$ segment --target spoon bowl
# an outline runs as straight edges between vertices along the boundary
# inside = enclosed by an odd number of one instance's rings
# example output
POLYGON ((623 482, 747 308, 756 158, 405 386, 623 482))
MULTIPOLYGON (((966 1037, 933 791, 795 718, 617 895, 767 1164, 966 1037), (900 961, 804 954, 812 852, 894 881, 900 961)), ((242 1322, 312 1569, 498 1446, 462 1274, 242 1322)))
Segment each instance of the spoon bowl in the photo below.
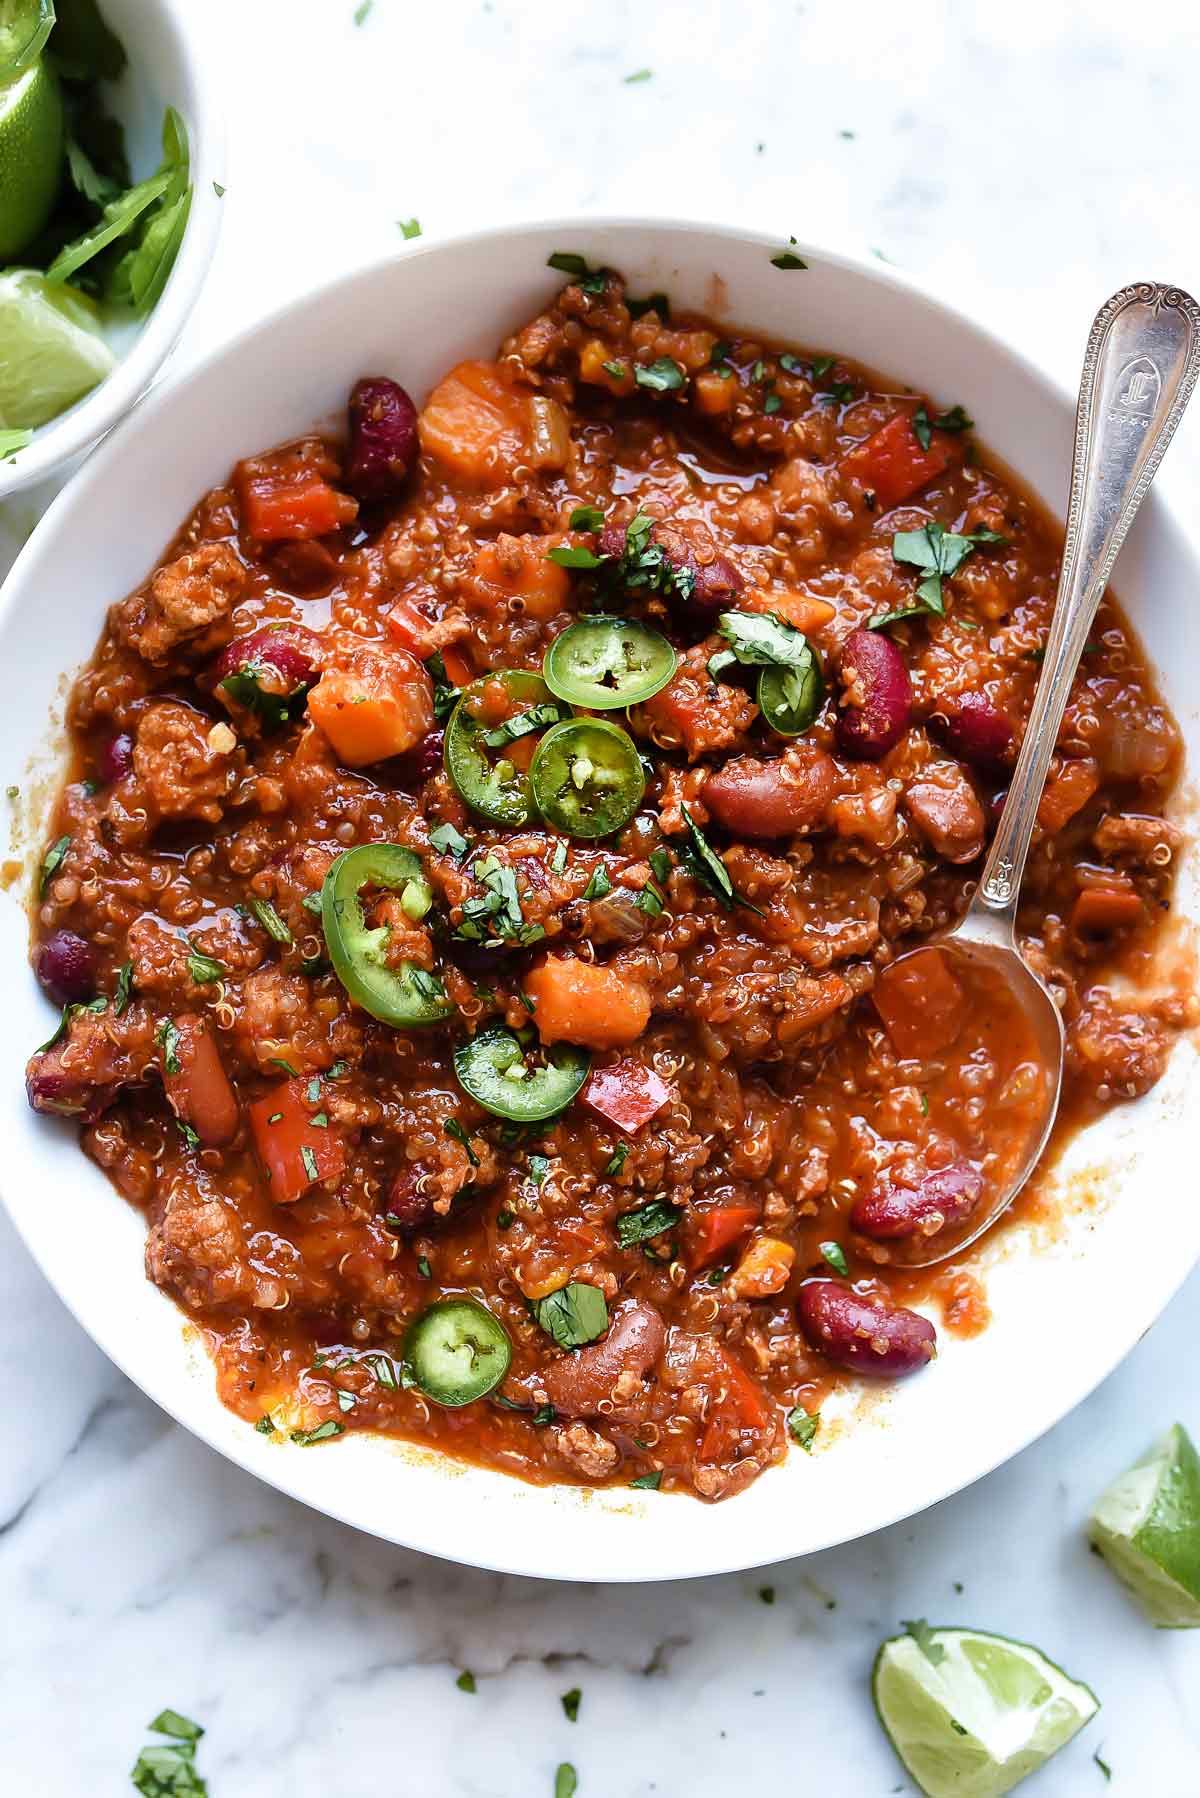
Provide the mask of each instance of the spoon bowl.
POLYGON ((1067 527, 1057 596, 1041 676, 1005 804, 977 892, 956 930, 899 958, 892 968, 934 949, 952 966, 967 994, 978 997, 981 980, 989 987, 988 1004, 1012 1005, 1008 1035, 1024 1033, 1034 1054, 1021 1063, 1033 1092, 1026 1135, 1000 1168, 990 1168, 984 1185, 972 1174, 973 1192, 946 1190, 946 1206, 925 1205, 923 1221, 893 1258, 910 1267, 932 1266, 976 1240, 1004 1213, 1033 1173, 1053 1129, 1061 1093, 1065 1056, 1065 1032, 1053 997, 1023 958, 1016 930, 1021 883, 1043 792, 1075 674, 1119 551, 1200 376, 1200 308, 1187 292, 1146 281, 1122 289, 1099 311, 1089 335, 1079 393, 1067 527))
POLYGON ((990 915, 971 912, 956 930, 898 958, 893 968, 935 949, 968 995, 984 998, 993 1011, 1007 1015, 1027 1039, 1018 1069, 1026 1131, 999 1166, 990 1168, 978 1202, 959 1223, 949 1217, 939 1225, 936 1213, 928 1220, 929 1232, 918 1231, 893 1249, 891 1259, 900 1266, 918 1268, 932 1265, 967 1248, 990 1228, 1012 1203, 1038 1165, 1053 1130, 1061 1093, 1065 1055, 1065 1036, 1060 1012, 1049 990, 1026 963, 1004 931, 990 915))

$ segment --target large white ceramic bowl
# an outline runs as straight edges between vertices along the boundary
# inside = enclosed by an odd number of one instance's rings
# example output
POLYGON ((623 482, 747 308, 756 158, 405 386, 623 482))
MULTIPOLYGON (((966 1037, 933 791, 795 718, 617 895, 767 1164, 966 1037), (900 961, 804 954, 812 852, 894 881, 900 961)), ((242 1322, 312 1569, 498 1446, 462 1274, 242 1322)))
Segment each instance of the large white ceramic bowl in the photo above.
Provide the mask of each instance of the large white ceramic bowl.
POLYGON ((183 239, 162 296, 146 319, 119 324, 106 334, 119 361, 105 380, 66 411, 37 430, 30 446, 0 463, 0 499, 47 477, 100 439, 127 412, 153 380, 176 341, 197 300, 215 250, 223 209, 218 188, 224 185, 224 120, 215 65, 215 24, 193 0, 102 0, 102 13, 124 46, 129 63, 119 80, 107 90, 111 110, 124 126, 131 169, 136 180, 151 174, 160 161, 163 114, 168 104, 180 111, 188 130, 193 198, 183 239))
MULTIPOLYGON (((766 1563, 856 1537, 933 1503, 1011 1456, 1075 1405, 1137 1341, 1200 1254, 1194 1139, 1183 1108, 1197 1090, 1195 1050, 1181 1044, 1166 1079, 1143 1103, 1120 1110, 1079 1139, 1062 1175, 1064 1222, 1039 1244, 1012 1230, 987 1273, 994 1323, 977 1341, 944 1340, 934 1367, 865 1406, 854 1430, 823 1429, 814 1455, 795 1453, 741 1496, 717 1506, 654 1493, 533 1487, 396 1444, 361 1437, 310 1450, 268 1442, 219 1406, 209 1366, 177 1311, 142 1275, 143 1223, 76 1148, 75 1131, 26 1110, 23 1063, 52 1020, 27 968, 26 887, 0 898, 0 944, 10 1016, 0 1044, 0 1186, 17 1227, 59 1294, 99 1344, 154 1399, 219 1451, 296 1498, 385 1538, 457 1560, 535 1575, 600 1580, 664 1579, 766 1563)), ((1012 351, 890 270, 801 245, 808 271, 778 272, 769 261, 779 244, 743 232, 675 223, 578 221, 494 231, 427 247, 338 281, 256 326, 181 381, 151 397, 97 452, 39 525, 7 582, 0 605, 0 664, 10 671, 0 723, 0 785, 20 785, 23 829, 43 823, 67 676, 91 653, 107 604, 141 579, 200 494, 242 456, 338 414, 357 375, 387 371, 422 398, 441 371, 462 356, 488 352, 556 289, 546 255, 563 248, 624 270, 636 291, 667 289, 675 300, 789 341, 848 353, 971 411, 985 441, 1061 512, 1069 467, 1074 403, 1012 351)), ((1200 748, 1200 678, 1186 636, 1200 578, 1197 555, 1162 503, 1152 497, 1123 551, 1118 584, 1196 759, 1200 748)), ((1181 870, 1180 910, 1196 916, 1195 859, 1181 870)))

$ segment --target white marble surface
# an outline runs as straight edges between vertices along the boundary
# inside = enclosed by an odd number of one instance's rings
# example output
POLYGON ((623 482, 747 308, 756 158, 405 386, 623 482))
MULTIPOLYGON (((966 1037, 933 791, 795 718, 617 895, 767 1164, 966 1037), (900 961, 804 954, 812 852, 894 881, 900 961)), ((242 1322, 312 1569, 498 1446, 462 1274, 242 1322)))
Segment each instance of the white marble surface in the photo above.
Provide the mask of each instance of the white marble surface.
MULTIPOLYGON (((1154 1332, 1090 1401, 1007 1468, 920 1518, 864 1542, 768 1573, 651 1589, 555 1587, 459 1570, 368 1540, 280 1498, 188 1438, 107 1365, 64 1312, 0 1219, 0 1349, 7 1381, 0 1482, 0 1787, 18 1798, 121 1794, 147 1719, 168 1703, 208 1724, 201 1760, 214 1798, 354 1798, 386 1790, 445 1798, 549 1798, 559 1760, 578 1766, 580 1798, 818 1789, 857 1798, 909 1790, 874 1723, 865 1686, 876 1642, 907 1616, 966 1622, 1033 1639, 1099 1692, 1102 1716, 1031 1788, 1064 1798, 1102 1793, 1101 1750, 1118 1793, 1191 1798, 1200 1790, 1200 1636, 1155 1633, 1142 1623, 1080 1537, 1089 1499, 1175 1416, 1200 1434, 1195 1368, 1200 1276, 1194 1275, 1154 1332), (585 1694, 577 1724, 565 1720, 558 1695, 578 1684, 585 1694), (454 1687, 462 1667, 477 1675, 475 1696, 454 1687)), ((357 29, 351 0, 205 0, 223 40, 231 141, 225 238, 179 364, 307 284, 395 245, 398 219, 418 215, 428 236, 473 223, 583 209, 692 212, 875 247, 971 305, 1070 377, 1093 308, 1117 284, 1149 273, 1199 287, 1200 47, 1190 6, 926 0, 922 5, 724 0, 537 4, 537 0, 380 0, 357 29)), ((1191 421, 1171 454, 1166 481, 1186 503, 1200 473, 1200 428, 1191 421)), ((10 504, 2 523, 10 548, 36 516, 39 494, 10 504)))

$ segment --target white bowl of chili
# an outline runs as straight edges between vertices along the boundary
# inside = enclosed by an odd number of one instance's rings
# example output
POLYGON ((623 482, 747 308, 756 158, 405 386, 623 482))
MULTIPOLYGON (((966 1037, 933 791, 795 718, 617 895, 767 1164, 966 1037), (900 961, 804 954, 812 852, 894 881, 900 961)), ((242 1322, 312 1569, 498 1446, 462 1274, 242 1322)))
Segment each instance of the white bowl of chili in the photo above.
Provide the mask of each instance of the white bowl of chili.
MULTIPOLYGON (((100 450, 47 514, 7 580, 0 609, 0 647, 21 675, 0 723, 4 781, 18 787, 16 845, 24 866, 0 905, 0 939, 14 978, 0 1092, 6 1154, 0 1183, 16 1227, 61 1297, 110 1357, 168 1412, 232 1460, 298 1499, 381 1537, 452 1559, 534 1576, 596 1580, 666 1579, 761 1565, 857 1537, 934 1503, 1012 1456, 1077 1404, 1139 1339, 1200 1255, 1200 1211, 1190 1202, 1188 1105, 1196 1091, 1196 1051, 1178 1041, 1163 1077, 1138 1103, 1111 1110, 1075 1134, 1041 1194, 968 1261, 986 1285, 991 1325, 971 1340, 946 1335, 936 1365, 883 1395, 843 1391, 809 1444, 719 1506, 640 1489, 531 1484, 390 1439, 360 1435, 314 1453, 252 1428, 220 1404, 198 1334, 143 1274, 143 1220, 78 1153, 74 1127, 33 1115, 23 1096, 27 1049, 48 1033, 49 1009, 24 969, 28 948, 26 904, 61 766, 64 675, 87 661, 109 604, 139 583, 203 491, 224 479, 235 459, 297 436, 337 414, 360 374, 386 368, 421 398, 452 362, 483 354, 550 299, 557 283, 546 258, 564 249, 623 272, 633 292, 668 291, 675 305, 752 326, 767 340, 831 346, 869 367, 879 354, 904 381, 964 405, 989 448, 1053 509, 1062 507, 1072 445, 1073 399, 1012 350, 896 272, 809 245, 789 246, 737 230, 670 221, 555 221, 427 244, 308 295, 227 345, 169 391, 149 398, 100 450), (1172 1242, 1172 1256, 1144 1256, 1147 1238, 1172 1242)), ((1200 698, 1184 634, 1200 562, 1160 495, 1151 496, 1123 554, 1117 581, 1191 759, 1200 737, 1200 698)), ((1175 909, 1182 921, 1197 917, 1195 853, 1181 850, 1175 909)))

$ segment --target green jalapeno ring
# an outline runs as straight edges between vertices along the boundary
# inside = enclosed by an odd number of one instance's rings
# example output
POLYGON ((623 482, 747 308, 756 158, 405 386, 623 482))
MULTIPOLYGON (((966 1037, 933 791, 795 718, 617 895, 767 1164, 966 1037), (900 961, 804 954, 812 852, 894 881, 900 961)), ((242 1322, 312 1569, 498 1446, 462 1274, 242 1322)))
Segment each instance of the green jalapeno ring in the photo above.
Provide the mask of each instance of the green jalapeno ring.
POLYGON ((340 854, 329 868, 321 891, 321 914, 328 951, 336 973, 351 999, 372 1016, 396 1029, 427 1026, 443 1020, 453 1009, 439 979, 409 961, 390 967, 386 959, 389 928, 368 929, 360 894, 366 885, 397 893, 405 913, 415 921, 426 914, 432 905, 432 891, 418 855, 403 847, 385 842, 357 846, 340 854))
POLYGON ((586 1051, 568 1043, 557 1044, 540 1050, 541 1065, 531 1065, 530 1051, 518 1035, 503 1025, 486 1026, 460 1045, 453 1056, 456 1078, 470 1097, 492 1114, 517 1123, 537 1123, 558 1114, 572 1101, 588 1077, 592 1059, 586 1051))
POLYGON ((551 728, 541 740, 529 772, 534 801, 548 823, 578 838, 599 838, 621 829, 637 812, 645 793, 646 775, 636 744, 626 731, 606 719, 569 719, 551 728))
POLYGON ((470 703, 479 699, 489 681, 500 680, 510 697, 528 710, 542 705, 553 706, 558 717, 563 717, 563 708, 540 675, 514 670, 504 670, 482 676, 465 689, 446 726, 443 755, 447 774, 462 799, 473 811, 491 822, 512 827, 524 826, 535 813, 536 808, 528 777, 518 771, 499 749, 496 761, 490 758, 486 738, 500 733, 475 716, 470 703))
POLYGON ((776 733, 787 737, 800 735, 810 727, 820 712, 825 699, 825 683, 819 663, 814 653, 807 668, 772 666, 762 668, 757 685, 757 702, 765 720, 776 733))
POLYGON ((544 679, 553 693, 571 704, 602 711, 623 708, 643 702, 661 690, 671 679, 679 663, 676 651, 661 633, 634 619, 596 614, 582 618, 569 626, 551 643, 544 660, 544 679))
POLYGON ((437 1404, 451 1408, 461 1407, 486 1395, 504 1379, 511 1362, 511 1341, 505 1328, 492 1312, 472 1297, 459 1295, 436 1300, 415 1318, 404 1335, 403 1357, 419 1389, 437 1404))

